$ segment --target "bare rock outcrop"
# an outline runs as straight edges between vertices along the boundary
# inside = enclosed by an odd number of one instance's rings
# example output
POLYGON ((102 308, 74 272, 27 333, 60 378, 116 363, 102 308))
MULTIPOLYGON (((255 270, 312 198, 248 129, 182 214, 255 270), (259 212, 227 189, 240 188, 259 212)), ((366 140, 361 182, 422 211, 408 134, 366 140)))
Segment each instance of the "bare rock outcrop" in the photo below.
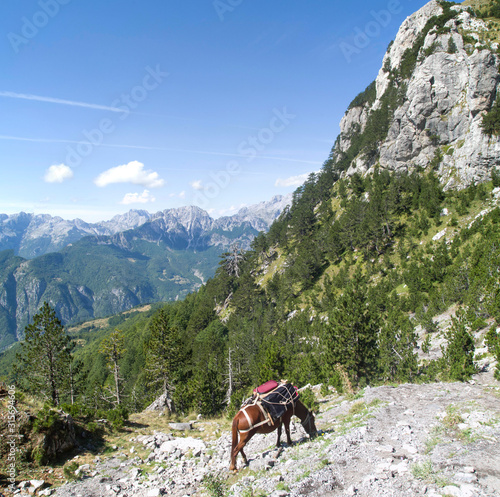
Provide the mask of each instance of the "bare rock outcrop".
POLYGON ((333 154, 334 160, 348 174, 365 173, 375 166, 393 171, 406 170, 433 165, 446 188, 461 188, 490 178, 492 168, 500 166, 500 138, 487 136, 481 128, 483 116, 493 105, 500 87, 498 44, 489 42, 487 34, 497 26, 476 18, 459 5, 451 7, 453 17, 440 26, 429 28, 444 12, 438 1, 432 0, 403 23, 393 43, 384 57, 383 66, 377 77, 373 97, 350 107, 340 124, 341 132, 333 154), (368 131, 370 118, 382 109, 388 113, 387 133, 376 145, 376 154, 361 147, 357 150, 352 148, 359 135, 368 131), (406 74, 409 58, 417 58, 410 74, 406 74), (350 163, 340 164, 347 155, 350 163), (409 54, 417 47, 419 53, 409 54))

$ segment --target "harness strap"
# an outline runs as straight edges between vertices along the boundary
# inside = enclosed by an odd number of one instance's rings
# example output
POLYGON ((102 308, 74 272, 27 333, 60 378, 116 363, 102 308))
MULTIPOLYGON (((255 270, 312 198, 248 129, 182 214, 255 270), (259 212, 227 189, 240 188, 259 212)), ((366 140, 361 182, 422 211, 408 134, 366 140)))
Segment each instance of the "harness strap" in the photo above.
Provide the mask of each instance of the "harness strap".
POLYGON ((245 416, 250 427, 251 425, 252 427, 252 423, 248 414, 246 411, 246 406, 243 410, 242 408, 241 410, 245 416))
POLYGON ((263 425, 269 422, 266 420, 263 421, 258 423, 245 430, 237 430, 241 433, 245 433, 250 431, 253 429, 263 425))
POLYGON ((245 430, 237 430, 241 433, 245 433, 250 431, 253 429, 263 425, 267 423, 270 427, 273 423, 270 416, 263 407, 260 402, 256 402, 256 403, 244 406, 240 411, 244 414, 249 425, 249 428, 245 430), (265 419, 263 421, 253 425, 249 416, 245 409, 252 405, 257 405, 261 411, 265 419))
POLYGON ((257 407, 258 406, 262 413, 264 417, 265 418, 266 418, 269 425, 271 426, 272 424, 272 419, 270 415, 264 408, 261 402, 256 402, 257 407))

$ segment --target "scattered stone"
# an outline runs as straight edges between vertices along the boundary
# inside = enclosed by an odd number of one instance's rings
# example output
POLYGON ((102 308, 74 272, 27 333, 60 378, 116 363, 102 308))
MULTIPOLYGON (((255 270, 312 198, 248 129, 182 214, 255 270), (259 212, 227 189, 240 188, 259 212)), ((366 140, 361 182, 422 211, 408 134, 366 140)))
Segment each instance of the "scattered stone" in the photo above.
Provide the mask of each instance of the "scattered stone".
POLYGON ((454 480, 458 482, 469 483, 474 483, 478 481, 478 479, 476 475, 472 473, 459 472, 454 475, 454 480))
POLYGON ((159 452, 169 453, 173 453, 174 451, 178 450, 181 455, 186 453, 190 450, 205 450, 206 446, 204 442, 200 440, 190 437, 185 438, 180 438, 164 442, 159 448, 159 452))
POLYGON ((35 492, 40 489, 42 489, 45 484, 45 481, 43 480, 32 480, 29 482, 29 486, 33 488, 35 492))
POLYGON ((357 491, 357 490, 354 485, 350 485, 347 489, 346 491, 346 495, 350 497, 356 495, 357 491))
POLYGON ((192 424, 193 423, 169 423, 169 427, 173 430, 180 431, 188 431, 193 429, 192 424))
POLYGON ((449 485, 442 488, 441 491, 443 495, 457 497, 463 497, 462 490, 458 487, 450 485, 449 485))
POLYGON ((404 444, 402 448, 407 452, 411 454, 416 454, 418 453, 418 449, 413 446, 408 444, 404 444))

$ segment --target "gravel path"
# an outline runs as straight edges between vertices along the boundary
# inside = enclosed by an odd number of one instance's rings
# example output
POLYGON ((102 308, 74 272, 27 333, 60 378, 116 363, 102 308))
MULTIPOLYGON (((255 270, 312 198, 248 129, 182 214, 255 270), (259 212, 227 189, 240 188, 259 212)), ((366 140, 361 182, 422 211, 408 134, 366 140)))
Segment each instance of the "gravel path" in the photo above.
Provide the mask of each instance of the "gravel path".
MULTIPOLYGON (((284 497, 313 496, 407 497, 418 496, 500 497, 500 384, 493 380, 491 373, 481 373, 470 383, 444 383, 367 388, 356 398, 331 397, 322 401, 316 424, 321 434, 310 441, 299 423, 292 423, 293 446, 282 445, 280 449, 275 448, 276 434, 256 435, 245 448, 250 463, 235 476, 229 473, 230 433, 224 433, 214 442, 203 442, 199 430, 203 428, 203 422, 196 424, 196 428, 182 437, 160 432, 134 437, 133 442, 144 458, 119 449, 112 455, 96 457, 93 464, 81 467, 82 479, 54 489, 37 490, 37 494, 61 497, 135 497, 217 495, 206 491, 203 481, 208 475, 227 485, 227 495, 284 497)), ((30 486, 26 483, 20 495, 27 494, 30 486)), ((238 459, 240 469, 243 460, 238 459)))

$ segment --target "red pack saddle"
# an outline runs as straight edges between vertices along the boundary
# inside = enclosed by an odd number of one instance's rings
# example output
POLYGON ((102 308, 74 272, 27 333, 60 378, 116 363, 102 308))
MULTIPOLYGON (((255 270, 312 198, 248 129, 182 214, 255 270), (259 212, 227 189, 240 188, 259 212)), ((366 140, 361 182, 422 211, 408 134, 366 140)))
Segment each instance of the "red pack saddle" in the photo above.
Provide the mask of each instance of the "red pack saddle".
POLYGON ((264 394, 269 392, 275 389, 279 386, 278 382, 274 380, 269 380, 263 384, 253 390, 253 393, 264 394))

